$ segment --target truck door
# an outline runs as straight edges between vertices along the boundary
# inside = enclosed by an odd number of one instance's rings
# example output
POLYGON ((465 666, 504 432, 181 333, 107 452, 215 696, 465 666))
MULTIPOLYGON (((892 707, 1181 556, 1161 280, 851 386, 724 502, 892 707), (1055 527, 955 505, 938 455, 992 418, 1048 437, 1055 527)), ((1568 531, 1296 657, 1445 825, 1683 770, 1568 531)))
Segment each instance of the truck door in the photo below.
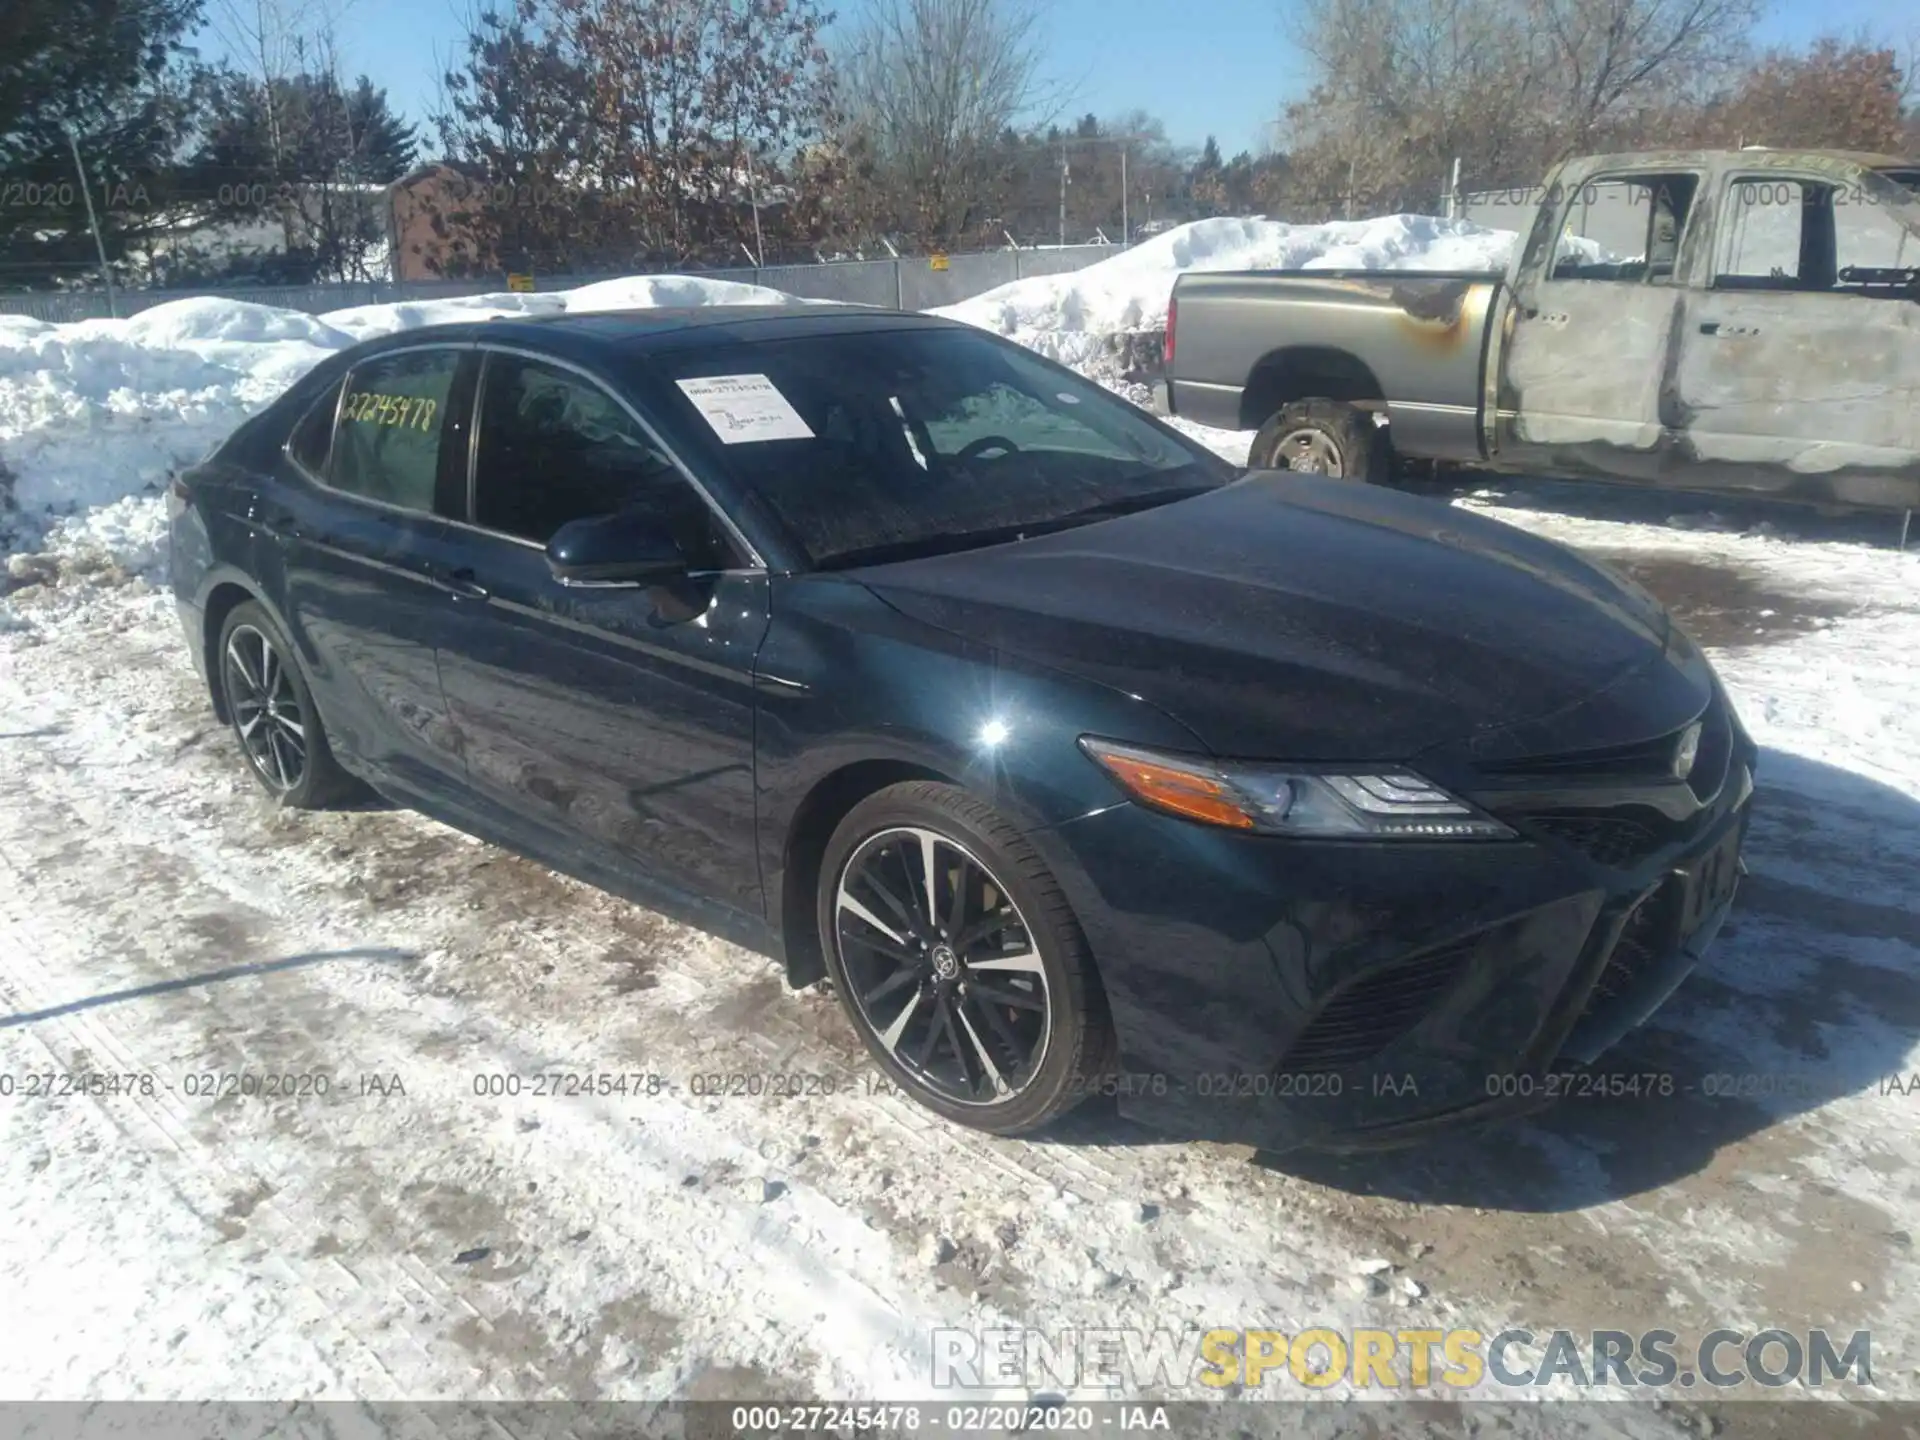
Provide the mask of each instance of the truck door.
POLYGON ((1690 293, 1674 384, 1689 486, 1756 491, 1788 498, 1891 508, 1920 508, 1920 234, 1907 227, 1874 183, 1759 164, 1727 174, 1716 207, 1720 220, 1707 285, 1690 293))
POLYGON ((1555 242, 1542 263, 1518 268, 1512 294, 1499 323, 1492 458, 1501 468, 1654 484, 1667 470, 1666 419, 1661 410, 1661 379, 1683 304, 1679 259, 1702 174, 1689 170, 1653 173, 1602 174, 1545 199, 1555 242))

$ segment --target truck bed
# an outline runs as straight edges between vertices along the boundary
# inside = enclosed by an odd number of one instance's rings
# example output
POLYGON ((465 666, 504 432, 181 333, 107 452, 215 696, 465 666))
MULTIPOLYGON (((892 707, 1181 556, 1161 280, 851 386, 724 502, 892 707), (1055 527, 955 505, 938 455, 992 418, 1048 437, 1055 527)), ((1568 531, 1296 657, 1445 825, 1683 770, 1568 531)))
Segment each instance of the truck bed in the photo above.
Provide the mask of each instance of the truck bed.
POLYGON ((1189 272, 1180 276, 1173 291, 1173 353, 1166 370, 1166 404, 1170 412, 1204 425, 1236 430, 1256 429, 1271 413, 1293 367, 1323 367, 1330 350, 1352 357, 1340 371, 1345 392, 1329 398, 1378 401, 1407 452, 1470 462, 1480 456, 1479 418, 1487 317, 1503 281, 1501 271, 1440 271, 1313 269, 1287 271, 1189 272))

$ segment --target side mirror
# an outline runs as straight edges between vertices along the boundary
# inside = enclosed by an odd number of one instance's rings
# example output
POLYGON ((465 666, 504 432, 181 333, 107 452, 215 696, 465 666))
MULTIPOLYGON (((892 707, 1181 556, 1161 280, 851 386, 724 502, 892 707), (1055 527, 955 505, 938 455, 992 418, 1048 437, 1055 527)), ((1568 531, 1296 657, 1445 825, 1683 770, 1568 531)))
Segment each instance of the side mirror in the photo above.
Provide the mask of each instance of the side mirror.
POLYGON ((688 564, 671 538, 657 523, 643 515, 626 513, 584 518, 566 523, 550 539, 544 551, 551 571, 563 583, 584 584, 657 585, 686 575, 688 564))

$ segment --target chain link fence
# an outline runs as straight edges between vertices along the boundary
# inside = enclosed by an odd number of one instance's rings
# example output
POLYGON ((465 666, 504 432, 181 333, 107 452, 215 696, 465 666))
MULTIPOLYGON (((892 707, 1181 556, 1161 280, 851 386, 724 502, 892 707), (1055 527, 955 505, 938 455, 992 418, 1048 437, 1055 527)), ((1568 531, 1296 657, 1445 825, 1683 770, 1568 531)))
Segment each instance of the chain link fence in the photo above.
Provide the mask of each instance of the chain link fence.
MULTIPOLYGON (((726 269, 659 272, 760 285, 805 298, 920 311, 960 302, 1015 280, 1078 270, 1120 252, 1120 246, 1079 246, 953 254, 940 261, 925 257, 726 269)), ((188 298, 215 297, 316 314, 363 305, 456 298, 503 293, 504 281, 492 276, 469 280, 339 282, 301 286, 120 290, 115 297, 119 313, 126 317, 157 305, 188 298)), ((54 323, 106 317, 111 313, 104 291, 82 291, 0 294, 0 315, 14 314, 54 323)), ((608 275, 535 277, 536 292, 565 290, 617 277, 608 275)))

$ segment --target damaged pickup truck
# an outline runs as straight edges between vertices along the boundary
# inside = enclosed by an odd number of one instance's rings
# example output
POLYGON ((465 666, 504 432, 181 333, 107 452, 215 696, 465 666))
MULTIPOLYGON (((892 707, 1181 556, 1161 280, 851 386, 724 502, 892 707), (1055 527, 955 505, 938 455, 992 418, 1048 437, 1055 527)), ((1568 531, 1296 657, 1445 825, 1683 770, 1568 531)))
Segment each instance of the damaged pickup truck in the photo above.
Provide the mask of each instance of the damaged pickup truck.
POLYGON ((1399 459, 1874 509, 1920 510, 1920 162, 1856 153, 1749 150, 1639 153, 1572 160, 1557 169, 1506 274, 1334 270, 1183 274, 1169 308, 1161 408, 1203 425, 1257 431, 1250 464, 1383 481, 1399 459), (1613 260, 1580 233, 1597 200, 1628 208, 1643 246, 1637 258, 1613 260))

